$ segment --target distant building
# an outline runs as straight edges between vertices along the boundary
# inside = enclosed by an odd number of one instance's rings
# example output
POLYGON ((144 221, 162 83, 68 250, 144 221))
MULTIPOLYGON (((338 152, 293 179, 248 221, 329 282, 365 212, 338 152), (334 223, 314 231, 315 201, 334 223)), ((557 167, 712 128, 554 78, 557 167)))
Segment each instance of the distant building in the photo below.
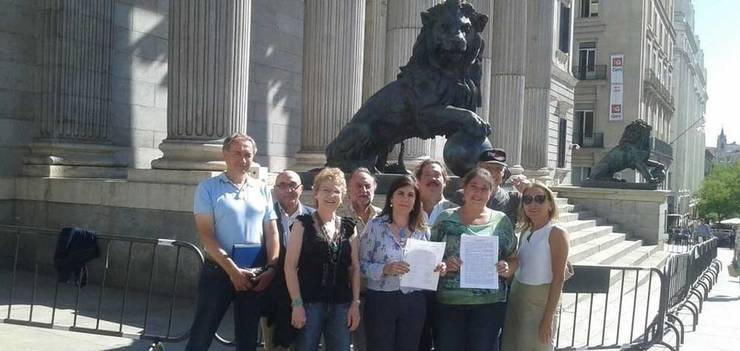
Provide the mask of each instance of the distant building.
POLYGON ((737 142, 727 143, 726 135, 724 133, 724 128, 722 128, 721 132, 717 139, 717 145, 714 151, 714 164, 728 164, 740 162, 740 145, 737 144, 737 142))

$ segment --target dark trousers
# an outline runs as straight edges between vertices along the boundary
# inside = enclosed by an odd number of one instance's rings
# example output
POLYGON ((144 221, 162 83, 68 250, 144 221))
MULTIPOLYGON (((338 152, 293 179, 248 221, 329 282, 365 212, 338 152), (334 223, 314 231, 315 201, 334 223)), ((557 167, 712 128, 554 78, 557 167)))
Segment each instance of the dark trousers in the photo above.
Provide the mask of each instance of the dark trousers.
POLYGON ((421 336, 419 344, 418 351, 429 351, 433 349, 433 336, 434 316, 436 301, 436 291, 424 291, 426 307, 426 316, 422 330, 421 336))
POLYGON ((364 322, 366 322, 367 344, 367 351, 417 351, 426 312, 426 302, 423 292, 419 291, 405 294, 399 291, 385 292, 368 290, 366 298, 364 322))
POLYGON ((497 351, 499 347, 499 338, 506 310, 506 302, 475 305, 450 305, 437 303, 435 313, 434 345, 436 351, 497 351))
POLYGON ((233 302, 235 337, 236 351, 255 351, 257 346, 258 329, 260 314, 259 304, 260 294, 253 292, 236 292, 226 272, 213 262, 206 261, 201 272, 198 290, 198 297, 195 316, 191 329, 191 333, 186 347, 187 351, 206 351, 210 346, 215 333, 230 304, 233 302))

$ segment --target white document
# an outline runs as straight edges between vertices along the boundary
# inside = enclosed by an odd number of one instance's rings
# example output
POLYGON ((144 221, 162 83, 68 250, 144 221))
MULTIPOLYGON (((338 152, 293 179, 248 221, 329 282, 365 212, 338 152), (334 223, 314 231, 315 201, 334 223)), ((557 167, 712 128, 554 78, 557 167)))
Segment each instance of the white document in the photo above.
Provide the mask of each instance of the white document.
POLYGON ((462 235, 460 243, 460 258, 462 262, 460 273, 460 288, 466 288, 489 289, 498 289, 499 285, 499 278, 496 268, 496 264, 498 260, 498 237, 494 236, 486 236, 462 235))
POLYGON ((401 287, 436 291, 439 279, 439 272, 434 271, 437 265, 442 261, 446 244, 443 242, 433 242, 414 239, 408 239, 405 248, 404 261, 410 265, 410 270, 401 276, 400 281, 401 287))

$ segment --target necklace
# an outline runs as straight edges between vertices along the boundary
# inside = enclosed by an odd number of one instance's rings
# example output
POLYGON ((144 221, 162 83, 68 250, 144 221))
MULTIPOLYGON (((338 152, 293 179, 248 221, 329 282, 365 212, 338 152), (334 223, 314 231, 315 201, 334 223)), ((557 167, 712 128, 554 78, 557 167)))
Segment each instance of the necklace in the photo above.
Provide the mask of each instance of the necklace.
POLYGON ((337 238, 339 238, 337 231, 336 220, 336 216, 332 214, 332 219, 325 224, 318 213, 316 213, 316 218, 319 229, 319 231, 325 238, 329 244, 329 249, 332 256, 336 256, 336 255, 339 250, 339 244, 337 238), (327 229, 327 225, 332 225, 332 235, 329 235, 329 231, 327 229))
POLYGON ((233 182, 229 179, 229 181, 235 189, 236 187, 237 192, 235 198, 236 199, 240 199, 243 190, 246 186, 248 182, 246 177, 243 182, 240 186, 238 186, 233 182))

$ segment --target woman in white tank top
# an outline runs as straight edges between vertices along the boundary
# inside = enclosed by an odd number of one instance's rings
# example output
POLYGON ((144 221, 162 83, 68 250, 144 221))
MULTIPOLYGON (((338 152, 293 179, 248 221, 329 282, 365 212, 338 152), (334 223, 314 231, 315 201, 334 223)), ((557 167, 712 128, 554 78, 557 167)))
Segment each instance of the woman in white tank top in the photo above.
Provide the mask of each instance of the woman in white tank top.
POLYGON ((517 268, 511 289, 503 332, 502 351, 537 351, 554 349, 554 336, 557 324, 556 310, 560 300, 569 248, 568 233, 560 227, 553 224, 558 215, 553 193, 550 189, 540 183, 528 184, 523 190, 517 227, 520 231, 517 268))

